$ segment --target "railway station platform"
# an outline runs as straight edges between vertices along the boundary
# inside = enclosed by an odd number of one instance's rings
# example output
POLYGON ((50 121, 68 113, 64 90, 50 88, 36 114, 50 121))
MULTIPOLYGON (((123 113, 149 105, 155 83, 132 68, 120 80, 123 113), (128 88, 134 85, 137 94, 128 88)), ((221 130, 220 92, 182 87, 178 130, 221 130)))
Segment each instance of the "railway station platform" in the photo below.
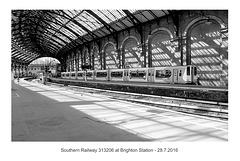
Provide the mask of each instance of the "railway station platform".
POLYGON ((36 82, 32 82, 21 79, 20 82, 12 81, 12 141, 136 141, 151 142, 155 141, 172 142, 192 142, 211 141, 228 142, 228 122, 214 119, 176 112, 164 109, 117 100, 112 99, 102 95, 77 92, 63 87, 57 87, 44 85, 36 82))
POLYGON ((228 103, 228 87, 226 86, 214 87, 216 86, 205 86, 189 84, 166 84, 147 82, 134 82, 112 81, 98 81, 88 80, 88 81, 72 79, 53 78, 49 78, 49 82, 61 84, 66 85, 64 86, 70 85, 93 88, 111 90, 125 92, 129 92, 143 94, 153 95, 160 96, 173 97, 185 99, 193 99, 207 101, 211 101, 219 103, 228 103))

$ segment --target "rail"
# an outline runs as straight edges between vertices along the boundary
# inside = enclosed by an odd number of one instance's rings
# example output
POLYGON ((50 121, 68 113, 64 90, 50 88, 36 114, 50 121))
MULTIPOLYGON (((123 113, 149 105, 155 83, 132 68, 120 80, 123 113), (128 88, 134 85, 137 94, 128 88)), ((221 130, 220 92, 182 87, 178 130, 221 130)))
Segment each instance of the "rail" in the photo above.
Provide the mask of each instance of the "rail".
MULTIPOLYGON (((151 95, 135 93, 116 91, 108 90, 104 89, 100 89, 85 87, 76 86, 72 85, 68 85, 67 88, 78 91, 82 90, 82 93, 88 93, 105 95, 109 98, 132 102, 137 103, 145 104, 158 107, 186 113, 204 116, 208 117, 217 118, 224 120, 228 120, 228 103, 217 102, 211 101, 206 101, 190 99, 179 98, 162 96, 151 95)), ((62 84, 56 83, 52 83, 50 84, 64 87, 64 85, 62 84)))

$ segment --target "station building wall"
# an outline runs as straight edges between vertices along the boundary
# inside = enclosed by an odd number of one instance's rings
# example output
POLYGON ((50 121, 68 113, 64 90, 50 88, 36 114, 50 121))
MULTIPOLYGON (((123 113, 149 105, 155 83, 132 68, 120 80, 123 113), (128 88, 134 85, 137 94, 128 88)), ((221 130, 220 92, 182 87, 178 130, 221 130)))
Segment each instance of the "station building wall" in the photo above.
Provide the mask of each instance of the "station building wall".
POLYGON ((99 40, 99 43, 93 42, 89 45, 79 47, 78 51, 74 50, 72 55, 72 53, 67 54, 67 69, 71 69, 76 70, 77 68, 73 68, 79 61, 77 70, 81 70, 80 64, 85 64, 86 62, 92 64, 92 69, 124 68, 145 67, 173 66, 186 65, 196 65, 198 69, 199 82, 203 85, 208 86, 223 86, 228 85, 228 11, 214 10, 197 11, 187 10, 182 10, 178 16, 178 24, 174 23, 174 22, 171 16, 166 16, 162 18, 151 21, 142 25, 142 33, 135 27, 117 33, 117 35, 110 35, 99 40))

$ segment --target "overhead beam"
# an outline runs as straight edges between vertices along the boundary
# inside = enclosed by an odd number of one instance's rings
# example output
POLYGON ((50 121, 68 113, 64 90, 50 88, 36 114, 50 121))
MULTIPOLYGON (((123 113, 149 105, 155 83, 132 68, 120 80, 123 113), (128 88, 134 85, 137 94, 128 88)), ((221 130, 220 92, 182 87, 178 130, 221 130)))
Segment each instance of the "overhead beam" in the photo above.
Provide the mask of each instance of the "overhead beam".
POLYGON ((84 10, 90 14, 103 24, 107 29, 110 33, 116 32, 116 30, 107 23, 100 17, 91 10, 84 10))
POLYGON ((131 21, 134 25, 135 26, 139 25, 137 24, 141 24, 141 23, 132 13, 127 10, 123 10, 124 13, 129 17, 131 21))

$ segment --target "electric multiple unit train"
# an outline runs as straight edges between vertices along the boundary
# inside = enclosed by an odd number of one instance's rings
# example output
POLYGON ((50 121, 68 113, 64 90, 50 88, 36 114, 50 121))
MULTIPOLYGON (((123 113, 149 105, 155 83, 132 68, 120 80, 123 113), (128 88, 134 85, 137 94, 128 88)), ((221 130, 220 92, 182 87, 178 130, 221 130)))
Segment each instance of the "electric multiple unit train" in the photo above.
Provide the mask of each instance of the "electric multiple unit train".
POLYGON ((85 81, 93 80, 98 81, 98 80, 103 81, 116 81, 137 82, 146 82, 167 83, 172 83, 187 84, 187 83, 191 84, 196 84, 197 82, 197 70, 196 66, 189 65, 187 66, 182 66, 164 67, 160 67, 138 68, 119 69, 97 70, 78 71, 66 72, 62 72, 61 74, 61 78, 68 79, 84 80, 85 81))

